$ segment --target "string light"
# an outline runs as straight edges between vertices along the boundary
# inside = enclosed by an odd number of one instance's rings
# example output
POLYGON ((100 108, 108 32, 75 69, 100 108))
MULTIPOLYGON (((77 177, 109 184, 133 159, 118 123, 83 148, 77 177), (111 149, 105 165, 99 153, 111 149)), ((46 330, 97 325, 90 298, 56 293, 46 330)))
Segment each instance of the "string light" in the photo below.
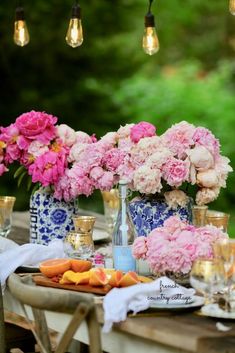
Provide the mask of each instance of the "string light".
POLYGON ((156 32, 154 16, 151 12, 151 7, 153 0, 149 0, 149 5, 148 12, 145 17, 145 27, 143 39, 143 49, 147 55, 152 55, 158 52, 160 48, 158 37, 156 32))
POLYGON ((230 0, 229 3, 229 10, 231 14, 235 16, 235 0, 230 0))
POLYGON ((81 20, 81 8, 77 2, 76 2, 74 6, 72 8, 72 13, 67 32, 66 36, 66 40, 67 44, 74 48, 80 46, 83 42, 83 32, 81 20))
POLYGON ((15 44, 22 47, 28 44, 30 40, 30 38, 26 23, 25 18, 24 9, 22 6, 18 6, 15 11, 15 15, 14 32, 14 40, 15 44))

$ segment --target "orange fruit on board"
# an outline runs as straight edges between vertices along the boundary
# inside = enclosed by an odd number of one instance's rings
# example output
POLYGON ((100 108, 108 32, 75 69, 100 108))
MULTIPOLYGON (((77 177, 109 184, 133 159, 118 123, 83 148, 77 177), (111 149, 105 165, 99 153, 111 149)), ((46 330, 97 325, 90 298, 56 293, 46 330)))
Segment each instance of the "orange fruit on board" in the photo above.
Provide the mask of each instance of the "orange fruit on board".
POLYGON ((71 268, 71 259, 59 258, 57 259, 51 259, 41 262, 41 264, 39 266, 40 271, 46 276, 50 278, 58 275, 63 273, 71 268))
POLYGON ((91 270, 90 271, 90 277, 89 284, 92 286, 103 286, 107 284, 108 284, 108 277, 105 272, 102 268, 96 268, 91 270))
POLYGON ((113 287, 118 287, 120 281, 123 276, 123 272, 119 270, 115 270, 117 271, 112 272, 111 277, 109 279, 108 284, 112 286, 113 287))
POLYGON ((72 271, 77 272, 83 272, 88 271, 90 270, 92 266, 92 262, 87 260, 71 259, 71 267, 72 271))
POLYGON ((90 271, 81 272, 81 273, 76 272, 69 270, 64 273, 62 278, 59 283, 62 284, 69 284, 73 283, 77 285, 80 284, 87 284, 89 283, 90 275, 90 271))
POLYGON ((130 286, 135 284, 140 283, 140 282, 136 273, 132 271, 130 271, 125 274, 124 275, 120 280, 118 283, 118 286, 123 287, 125 287, 130 286))

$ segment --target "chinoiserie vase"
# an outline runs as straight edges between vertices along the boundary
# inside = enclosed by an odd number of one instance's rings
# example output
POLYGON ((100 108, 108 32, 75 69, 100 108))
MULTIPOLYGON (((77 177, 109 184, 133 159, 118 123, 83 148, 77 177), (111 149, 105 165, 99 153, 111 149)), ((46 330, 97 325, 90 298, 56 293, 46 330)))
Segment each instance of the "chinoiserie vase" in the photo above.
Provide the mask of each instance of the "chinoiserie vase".
POLYGON ((74 224, 72 218, 76 213, 76 209, 75 202, 70 202, 60 201, 54 198, 51 192, 43 189, 39 189, 39 190, 32 194, 30 200, 30 243, 37 243, 47 245, 52 239, 61 239, 63 240, 68 232, 74 230, 74 224))
POLYGON ((147 236, 154 228, 162 227, 165 220, 172 216, 179 216, 181 220, 186 221, 192 224, 192 201, 189 197, 188 203, 184 207, 180 206, 173 208, 168 205, 164 198, 157 198, 145 196, 134 198, 130 203, 130 210, 134 224, 136 228, 138 236, 147 236))

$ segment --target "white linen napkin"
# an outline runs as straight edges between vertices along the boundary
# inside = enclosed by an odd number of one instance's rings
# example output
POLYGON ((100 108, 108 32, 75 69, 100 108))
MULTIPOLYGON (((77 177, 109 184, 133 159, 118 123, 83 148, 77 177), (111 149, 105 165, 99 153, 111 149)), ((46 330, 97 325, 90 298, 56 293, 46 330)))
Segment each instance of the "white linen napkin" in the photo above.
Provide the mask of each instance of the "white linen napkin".
POLYGON ((111 330, 113 323, 123 321, 125 320, 129 311, 136 313, 140 311, 145 310, 150 307, 152 301, 159 301, 159 303, 176 303, 180 304, 193 301, 189 298, 192 298, 195 292, 195 290, 191 288, 187 288, 180 286, 173 281, 166 277, 162 277, 150 283, 139 284, 124 288, 113 288, 105 297, 103 302, 104 316, 104 321, 103 332, 107 333, 111 330))
POLYGON ((52 258, 63 258, 67 256, 64 252, 64 249, 62 240, 54 240, 49 243, 49 246, 37 244, 26 244, 19 246, 13 248, 0 253, 0 278, 1 284, 4 290, 6 280, 9 275, 15 271, 17 267, 22 266, 36 265, 45 260, 52 258))

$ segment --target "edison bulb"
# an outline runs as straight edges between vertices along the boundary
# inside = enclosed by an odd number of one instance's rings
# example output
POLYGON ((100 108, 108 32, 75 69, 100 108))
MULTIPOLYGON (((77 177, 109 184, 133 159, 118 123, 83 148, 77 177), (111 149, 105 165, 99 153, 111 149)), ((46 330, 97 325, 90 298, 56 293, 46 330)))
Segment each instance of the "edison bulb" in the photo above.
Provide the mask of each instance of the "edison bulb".
POLYGON ((80 46, 83 42, 83 31, 82 26, 81 19, 77 18, 71 18, 69 23, 68 32, 67 30, 66 40, 67 44, 74 48, 80 46))
POLYGON ((147 55, 152 55, 158 52, 160 48, 159 42, 155 27, 146 27, 144 32, 143 41, 143 49, 147 55))
POLYGON ((231 14, 235 16, 235 0, 230 0, 229 5, 229 10, 231 14))

